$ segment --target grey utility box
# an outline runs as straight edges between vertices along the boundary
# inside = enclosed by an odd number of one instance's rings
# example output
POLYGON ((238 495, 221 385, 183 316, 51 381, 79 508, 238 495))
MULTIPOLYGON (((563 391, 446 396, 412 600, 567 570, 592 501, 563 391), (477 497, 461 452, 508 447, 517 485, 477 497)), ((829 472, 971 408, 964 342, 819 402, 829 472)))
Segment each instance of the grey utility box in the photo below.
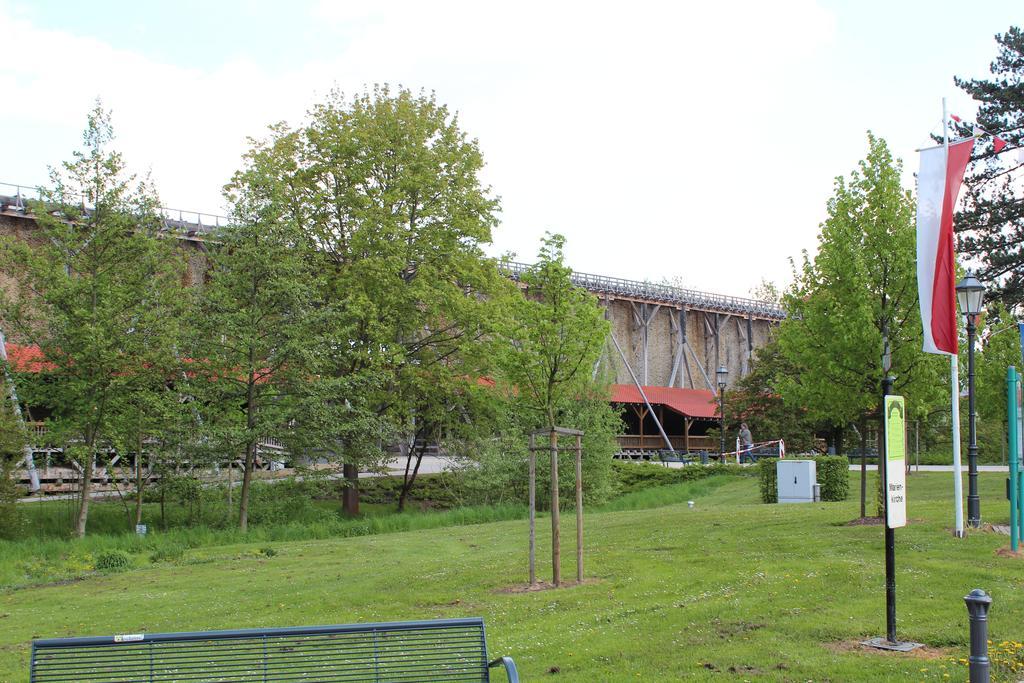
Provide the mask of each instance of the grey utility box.
POLYGON ((816 473, 816 463, 812 460, 798 460, 782 459, 777 462, 777 490, 779 503, 799 503, 815 501, 816 473))

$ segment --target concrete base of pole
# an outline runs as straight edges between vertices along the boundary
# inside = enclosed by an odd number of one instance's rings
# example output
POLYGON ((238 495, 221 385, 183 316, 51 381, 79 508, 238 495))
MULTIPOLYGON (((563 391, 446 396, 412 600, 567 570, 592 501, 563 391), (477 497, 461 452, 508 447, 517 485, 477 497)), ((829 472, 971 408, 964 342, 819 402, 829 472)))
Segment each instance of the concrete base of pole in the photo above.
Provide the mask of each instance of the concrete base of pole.
POLYGON ((924 644, 912 642, 902 642, 898 641, 894 643, 889 641, 884 637, 877 637, 861 642, 861 644, 866 646, 889 651, 902 652, 910 652, 918 648, 923 647, 924 644))

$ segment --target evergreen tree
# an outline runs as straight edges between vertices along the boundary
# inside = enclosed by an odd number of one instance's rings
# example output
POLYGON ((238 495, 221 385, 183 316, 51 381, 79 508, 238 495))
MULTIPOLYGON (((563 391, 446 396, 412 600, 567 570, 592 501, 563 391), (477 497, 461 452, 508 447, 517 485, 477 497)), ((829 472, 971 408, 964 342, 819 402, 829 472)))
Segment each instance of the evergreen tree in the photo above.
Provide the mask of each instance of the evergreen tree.
MULTIPOLYGON (((977 123, 1007 142, 1008 149, 997 155, 991 137, 980 138, 976 144, 974 156, 966 174, 963 208, 957 215, 956 228, 960 235, 959 251, 983 265, 977 277, 996 288, 997 295, 1011 308, 1024 303, 1024 191, 1024 161, 1015 148, 1024 147, 1024 31, 1012 26, 1006 33, 995 35, 999 52, 990 67, 992 78, 987 80, 955 79, 956 84, 979 102, 977 123)), ((972 135, 970 124, 961 124, 958 132, 963 135, 972 135)))

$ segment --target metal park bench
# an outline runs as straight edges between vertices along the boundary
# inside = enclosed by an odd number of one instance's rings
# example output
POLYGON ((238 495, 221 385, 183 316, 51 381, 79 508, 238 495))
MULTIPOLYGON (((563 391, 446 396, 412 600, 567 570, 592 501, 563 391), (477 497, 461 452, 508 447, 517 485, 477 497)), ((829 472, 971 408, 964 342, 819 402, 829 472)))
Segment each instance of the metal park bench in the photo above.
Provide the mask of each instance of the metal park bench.
MULTIPOLYGON (((847 456, 851 464, 860 464, 862 457, 862 453, 861 449, 857 448, 848 452, 847 456)), ((875 462, 878 458, 878 449, 870 447, 865 451, 865 459, 869 462, 875 462)))
POLYGON ((518 675, 512 658, 504 657, 488 662, 483 619, 477 618, 307 627, 125 635, 34 640, 32 646, 30 682, 70 681, 117 682, 225 681, 240 682, 313 681, 341 681, 387 683, 426 681, 489 682, 490 668, 503 666, 510 683, 518 683, 518 675))
POLYGON ((688 453, 676 451, 660 450, 657 454, 658 460, 664 463, 674 462, 676 463, 689 464, 694 461, 692 456, 688 453))

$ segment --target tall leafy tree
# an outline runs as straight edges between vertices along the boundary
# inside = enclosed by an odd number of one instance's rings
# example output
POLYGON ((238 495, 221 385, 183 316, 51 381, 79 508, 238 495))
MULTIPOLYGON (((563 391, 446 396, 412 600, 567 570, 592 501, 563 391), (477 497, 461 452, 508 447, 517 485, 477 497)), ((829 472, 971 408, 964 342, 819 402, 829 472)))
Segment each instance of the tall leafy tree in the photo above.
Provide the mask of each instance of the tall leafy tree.
POLYGON ((271 438, 287 440, 296 422, 317 404, 321 387, 316 372, 320 311, 317 297, 319 277, 309 242, 284 207, 286 197, 281 179, 280 158, 258 145, 247 155, 245 167, 237 173, 226 191, 233 206, 233 225, 221 231, 211 243, 207 276, 196 311, 196 342, 192 349, 189 392, 198 399, 204 420, 204 430, 231 460, 241 456, 244 463, 238 514, 239 529, 247 531, 251 484, 261 442, 271 438))
POLYGON ((109 148, 114 135, 109 115, 99 104, 89 115, 81 149, 67 162, 51 172, 51 188, 33 208, 39 227, 39 242, 3 241, 1 256, 4 269, 17 274, 15 293, 0 293, 0 313, 14 340, 38 346, 47 361, 45 373, 23 376, 33 384, 19 394, 52 409, 51 431, 69 445, 66 451, 81 471, 81 500, 76 522, 77 535, 85 535, 94 469, 110 454, 110 439, 120 418, 119 398, 154 385, 153 376, 164 372, 176 340, 176 317, 184 262, 174 254, 172 240, 161 238, 162 224, 155 193, 149 185, 127 174, 121 156, 109 148))
MULTIPOLYGON (((1024 176, 1024 163, 1015 150, 1024 145, 1024 30, 1012 26, 1006 33, 995 35, 999 52, 990 67, 992 78, 985 80, 955 78, 956 84, 979 102, 977 122, 1007 142, 1009 149, 998 155, 990 137, 981 138, 976 145, 975 157, 968 169, 965 179, 964 209, 958 213, 956 230, 960 233, 960 251, 983 265, 978 277, 997 286, 999 296, 1012 308, 1024 303, 1024 176)), ((971 125, 963 124, 958 131, 964 135, 972 135, 971 125)))
MULTIPOLYGON (((884 141, 868 133, 868 155, 848 178, 836 178, 834 196, 828 201, 828 217, 822 225, 815 257, 806 254, 783 301, 788 313, 778 332, 779 352, 791 370, 782 376, 778 389, 791 406, 805 408, 808 418, 833 425, 839 433, 845 426, 859 422, 862 428, 867 415, 878 410, 881 400, 881 381, 888 373, 896 377, 895 391, 906 396, 912 413, 920 414, 942 398, 944 358, 921 353, 922 337, 915 272, 914 205, 909 193, 900 186, 900 162, 894 161, 884 141)), ((862 473, 862 508, 865 499, 862 473)))
POLYGON ((341 383, 360 387, 359 391, 347 391, 337 419, 322 421, 338 430, 331 449, 343 462, 347 480, 346 509, 353 514, 358 506, 357 472, 385 456, 378 445, 396 430, 425 429, 436 421, 426 416, 415 385, 428 377, 452 388, 472 371, 461 358, 467 347, 486 334, 498 299, 510 286, 482 251, 496 222, 499 203, 479 178, 484 162, 478 143, 461 130, 457 117, 431 95, 379 86, 349 99, 336 92, 310 112, 309 121, 298 130, 277 129, 274 151, 282 160, 276 170, 286 189, 290 217, 314 247, 323 304, 330 313, 328 334, 337 341, 321 372, 341 383))

